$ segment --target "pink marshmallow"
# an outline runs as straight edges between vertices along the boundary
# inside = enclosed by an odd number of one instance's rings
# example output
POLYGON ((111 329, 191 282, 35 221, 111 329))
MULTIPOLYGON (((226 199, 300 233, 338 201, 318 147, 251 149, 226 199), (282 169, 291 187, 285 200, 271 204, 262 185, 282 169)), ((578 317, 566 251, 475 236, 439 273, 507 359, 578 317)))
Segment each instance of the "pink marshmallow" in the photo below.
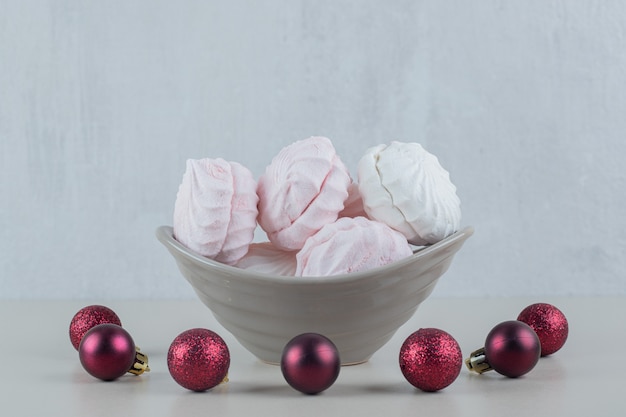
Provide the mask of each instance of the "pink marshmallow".
POLYGON ((256 224, 258 198, 256 194, 256 183, 250 171, 236 162, 228 162, 222 159, 206 159, 188 160, 185 173, 179 188, 174 209, 174 236, 182 244, 204 256, 226 264, 234 264, 245 255, 254 236, 256 224))
POLYGON ((406 239, 401 233, 394 230, 384 224, 361 217, 352 218, 345 217, 325 226, 317 233, 308 239, 301 250, 296 254, 296 276, 327 276, 362 271, 387 264, 410 256, 412 251, 406 239))
POLYGON ((348 189, 351 179, 347 169, 337 155, 333 146, 329 139, 322 137, 313 137, 293 143, 282 149, 272 161, 258 181, 259 212, 258 221, 272 243, 283 250, 298 250, 302 248, 306 239, 320 230, 323 226, 336 220, 348 195, 348 189))
POLYGON ((292 251, 284 251, 276 247, 270 242, 265 242, 261 243, 252 243, 246 255, 234 265, 240 268, 253 270, 257 272, 283 276, 293 276, 296 268, 296 252, 292 251))

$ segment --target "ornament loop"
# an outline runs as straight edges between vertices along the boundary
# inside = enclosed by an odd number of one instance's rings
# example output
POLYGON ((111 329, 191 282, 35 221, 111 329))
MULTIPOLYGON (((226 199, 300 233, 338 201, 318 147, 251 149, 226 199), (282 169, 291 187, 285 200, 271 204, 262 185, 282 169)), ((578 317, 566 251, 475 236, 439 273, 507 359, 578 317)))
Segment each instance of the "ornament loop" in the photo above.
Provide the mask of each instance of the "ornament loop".
POLYGON ((480 374, 493 370, 490 364, 486 361, 485 350, 484 348, 480 348, 470 354, 470 357, 465 360, 465 364, 470 371, 480 374))
POLYGON ((140 347, 136 347, 136 351, 135 360, 132 366, 128 371, 130 373, 136 375, 140 375, 146 372, 150 372, 150 369, 148 365, 148 356, 140 351, 140 347))

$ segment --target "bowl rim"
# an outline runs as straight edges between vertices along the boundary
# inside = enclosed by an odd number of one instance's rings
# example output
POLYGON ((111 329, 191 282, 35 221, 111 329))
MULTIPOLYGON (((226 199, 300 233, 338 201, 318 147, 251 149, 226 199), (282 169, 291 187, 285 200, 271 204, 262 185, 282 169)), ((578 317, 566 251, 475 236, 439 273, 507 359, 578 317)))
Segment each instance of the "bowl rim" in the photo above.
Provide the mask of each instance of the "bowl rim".
POLYGON ((363 271, 326 276, 304 276, 300 277, 277 275, 245 269, 221 263, 194 252, 183 245, 174 238, 173 227, 168 225, 158 226, 155 232, 157 239, 169 249, 177 252, 186 258, 204 267, 215 270, 230 276, 237 276, 238 279, 253 280, 257 282, 261 280, 267 283, 282 284, 288 283, 293 284, 311 285, 335 283, 345 283, 377 275, 383 272, 390 272, 429 256, 432 252, 436 252, 455 244, 459 241, 463 242, 474 233, 474 229, 471 225, 460 229, 448 237, 434 244, 418 248, 411 256, 405 258, 380 267, 373 268, 363 271))

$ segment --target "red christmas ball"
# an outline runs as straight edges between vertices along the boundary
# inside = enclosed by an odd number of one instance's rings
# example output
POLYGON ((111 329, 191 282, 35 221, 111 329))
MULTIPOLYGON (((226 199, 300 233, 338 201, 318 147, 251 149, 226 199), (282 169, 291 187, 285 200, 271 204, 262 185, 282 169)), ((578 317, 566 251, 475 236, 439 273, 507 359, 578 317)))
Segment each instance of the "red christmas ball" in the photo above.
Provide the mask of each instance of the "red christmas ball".
POLYGON ((76 313, 72 319, 69 328, 69 334, 71 342, 75 349, 78 350, 81 341, 87 331, 97 325, 107 323, 115 324, 121 327, 121 321, 115 312, 109 308, 101 305, 91 305, 83 308, 76 313))
POLYGON ((293 388, 305 394, 317 394, 329 388, 338 377, 341 365, 338 350, 331 340, 322 335, 314 333, 305 333, 295 337, 287 343, 282 353, 281 360, 281 371, 288 384, 293 388))
POLYGON ((519 321, 506 321, 497 325, 491 330, 487 336, 484 347, 486 360, 495 371, 505 376, 513 378, 521 376, 532 370, 538 361, 540 356, 541 348, 539 339, 537 335, 531 327, 524 323, 519 321))
POLYGON ((541 344, 541 356, 547 356, 559 350, 566 342, 568 335, 568 322, 564 314, 556 307, 550 304, 544 303, 536 303, 525 308, 519 315, 517 319, 527 324, 536 332, 541 344))
POLYGON ((433 328, 420 329, 409 336, 404 342, 400 350, 399 360, 401 372, 410 384, 424 391, 431 392, 440 390, 450 385, 459 375, 463 360, 461 350, 456 340, 445 331, 433 328))
POLYGON ((200 328, 193 328, 178 335, 171 344, 168 352, 167 361, 169 371, 174 380, 183 387, 193 391, 204 391, 212 388, 224 381, 227 375, 230 363, 230 352, 225 342, 219 335, 212 331, 200 328))
POLYGON ((80 343, 78 351, 81 364, 88 373, 97 378, 108 381, 116 379, 124 374, 131 369, 134 363, 136 354, 136 348, 133 340, 129 333, 121 327, 115 324, 105 323, 96 326, 92 328, 85 334, 80 343))

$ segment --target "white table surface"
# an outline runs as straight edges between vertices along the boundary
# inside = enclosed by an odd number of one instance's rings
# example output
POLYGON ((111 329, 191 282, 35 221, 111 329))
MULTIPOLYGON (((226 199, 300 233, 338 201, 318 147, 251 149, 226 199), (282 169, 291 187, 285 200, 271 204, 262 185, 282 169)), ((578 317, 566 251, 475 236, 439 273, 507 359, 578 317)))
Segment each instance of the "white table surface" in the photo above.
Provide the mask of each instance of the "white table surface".
POLYGON ((0 301, 0 356, 2 363, 0 382, 0 411, 2 416, 219 416, 332 416, 529 416, 626 416, 626 298, 597 298, 427 299, 412 319, 397 332, 393 339, 365 364, 342 368, 336 383, 321 395, 306 396, 290 388, 283 379, 279 367, 262 363, 242 348, 228 332, 218 325, 207 308, 198 301, 0 301), (399 347, 409 334, 421 327, 436 327, 451 333, 458 341, 465 357, 481 346, 488 331, 500 321, 514 319, 525 306, 539 301, 553 303, 567 315, 570 327, 569 339, 561 351, 541 360, 533 371, 519 379, 509 379, 492 372, 481 375, 471 374, 464 366, 457 380, 449 387, 437 393, 425 393, 415 389, 405 381, 398 367, 399 347), (151 372, 138 377, 128 374, 115 382, 102 382, 88 375, 82 368, 68 335, 69 323, 76 310, 93 303, 105 304, 115 310, 136 342, 149 357, 151 372), (181 332, 195 326, 215 330, 226 340, 231 352, 230 382, 203 393, 193 393, 177 385, 167 372, 166 357, 169 344, 181 332))

